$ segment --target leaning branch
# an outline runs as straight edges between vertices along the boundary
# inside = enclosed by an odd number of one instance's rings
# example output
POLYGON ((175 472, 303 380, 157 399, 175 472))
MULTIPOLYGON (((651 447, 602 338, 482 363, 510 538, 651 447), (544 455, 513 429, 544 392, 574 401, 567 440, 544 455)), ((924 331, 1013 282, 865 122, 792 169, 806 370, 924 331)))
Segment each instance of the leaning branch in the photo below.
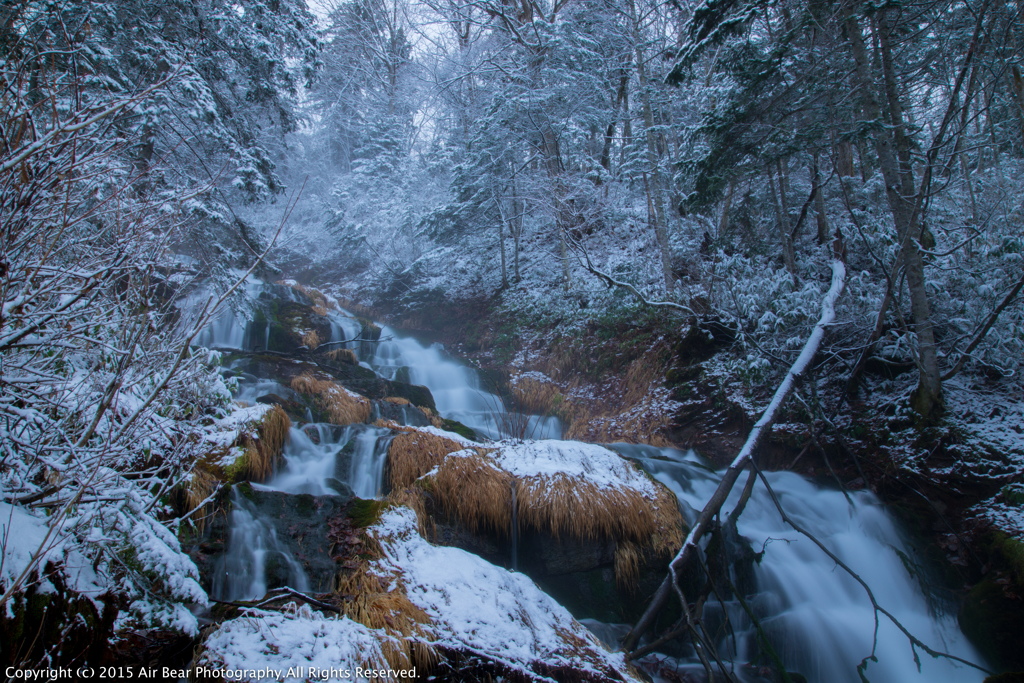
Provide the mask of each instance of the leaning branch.
POLYGON ((565 236, 566 242, 575 252, 580 263, 583 267, 603 281, 610 287, 615 286, 627 290, 647 306, 675 309, 696 317, 697 313, 687 306, 672 301, 653 301, 648 299, 632 284, 614 278, 610 275, 596 268, 593 264, 586 249, 580 240, 574 238, 567 230, 565 236))
POLYGON ((823 299, 821 315, 800 354, 779 386, 772 400, 750 432, 744 446, 726 471, 720 484, 702 511, 680 550, 670 564, 668 574, 655 594, 649 606, 635 626, 622 640, 623 649, 628 652, 635 649, 640 639, 652 625, 671 593, 679 572, 690 562, 697 552, 699 541, 712 525, 714 520, 759 443, 776 419, 782 406, 791 393, 797 381, 809 367, 824 337, 825 329, 835 320, 835 305, 845 285, 846 273, 845 263, 837 259, 832 262, 832 285, 823 299))
POLYGON ((999 305, 995 308, 962 354, 956 365, 941 377, 941 382, 950 379, 961 371, 975 349, 983 340, 1003 310, 1012 303, 1024 286, 1024 276, 1010 290, 999 305))

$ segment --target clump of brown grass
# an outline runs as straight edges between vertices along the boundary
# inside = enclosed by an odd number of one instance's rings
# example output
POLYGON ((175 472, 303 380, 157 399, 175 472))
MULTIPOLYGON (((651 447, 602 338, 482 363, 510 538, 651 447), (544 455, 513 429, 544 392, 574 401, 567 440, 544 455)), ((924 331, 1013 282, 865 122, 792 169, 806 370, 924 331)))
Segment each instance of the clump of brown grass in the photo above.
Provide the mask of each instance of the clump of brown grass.
POLYGON ((202 531, 205 527, 210 498, 217 489, 220 479, 211 471, 200 462, 193 470, 185 492, 185 498, 188 514, 196 513, 192 518, 192 522, 198 530, 202 531))
MULTIPOLYGON (((399 428, 401 432, 392 441, 388 450, 389 479, 393 489, 401 489, 407 487, 436 466, 441 464, 449 453, 463 450, 464 446, 452 440, 439 436, 406 428, 399 428)), ((394 428, 398 426, 391 422, 382 422, 379 426, 394 428)))
POLYGON ((444 429, 444 423, 443 419, 428 407, 418 406, 418 407, 424 414, 433 426, 440 429, 444 429))
POLYGON ((422 488, 415 486, 410 486, 402 489, 393 489, 386 499, 389 504, 409 507, 416 513, 418 529, 421 536, 426 539, 437 539, 436 524, 426 509, 426 495, 422 488))
POLYGON ((487 449, 476 449, 473 455, 447 457, 434 474, 431 481, 433 491, 446 513, 459 519, 471 533, 475 534, 490 528, 502 535, 509 535, 512 527, 511 493, 514 480, 511 474, 499 468, 488 455, 487 449))
MULTIPOLYGON (((409 600, 403 580, 399 576, 390 580, 371 572, 369 561, 363 560, 354 571, 340 574, 336 578, 334 591, 341 599, 341 610, 345 616, 369 628, 386 633, 392 639, 382 642, 382 651, 391 668, 395 670, 416 668, 428 671, 439 659, 437 653, 427 640, 429 636, 424 626, 431 623, 429 616, 409 600)), ((379 544, 372 536, 364 534, 363 539, 369 552, 370 559, 378 559, 384 556, 379 544)))
POLYGON ((246 436, 241 444, 245 450, 238 473, 246 480, 260 482, 266 480, 272 473, 282 453, 291 426, 291 422, 284 410, 274 405, 263 417, 257 426, 255 438, 246 436))
POLYGON ((393 396, 395 397, 386 397, 382 399, 385 401, 397 405, 411 405, 411 402, 407 399, 403 397, 393 396))
POLYGON ((639 575, 639 566, 640 556, 637 546, 629 541, 619 541, 616 545, 614 556, 614 568, 617 585, 621 588, 635 591, 636 581, 639 575))
POLYGON ((363 422, 369 419, 372 411, 372 403, 366 398, 353 394, 337 383, 331 380, 318 378, 309 373, 305 373, 294 378, 291 383, 291 388, 300 393, 313 396, 319 407, 326 412, 331 423, 338 425, 345 425, 363 422))
POLYGON ((329 310, 336 310, 337 306, 333 301, 329 299, 319 290, 296 283, 292 284, 282 280, 276 283, 278 284, 285 285, 303 293, 312 301, 312 310, 316 313, 322 316, 326 316, 329 310))
POLYGON ((304 345, 311 351, 316 349, 320 345, 321 341, 318 332, 314 329, 303 334, 302 339, 304 345))
POLYGON ((527 413, 540 415, 553 414, 562 400, 558 386, 551 382, 545 382, 532 377, 525 377, 517 380, 512 386, 512 395, 518 405, 527 413))
POLYGON ((682 546, 685 527, 685 522, 679 509, 678 500, 673 492, 661 482, 651 479, 657 491, 654 502, 655 531, 650 540, 651 548, 657 555, 662 556, 668 555, 674 556, 682 546))
POLYGON ((358 359, 354 351, 350 349, 338 348, 324 353, 324 356, 332 362, 349 364, 352 365, 358 365, 358 359))
POLYGON ((661 382, 668 350, 664 345, 658 345, 630 364, 625 372, 623 391, 613 402, 575 405, 571 415, 571 420, 565 430, 564 438, 599 443, 617 441, 648 444, 660 447, 669 447, 673 445, 663 433, 672 419, 661 406, 661 400, 655 391, 661 382))
POLYGON ((649 500, 640 492, 631 488, 603 488, 583 479, 558 474, 550 477, 534 477, 516 480, 516 492, 520 521, 537 529, 549 531, 556 538, 563 533, 579 539, 615 538, 644 542, 649 540, 656 529, 654 509, 649 500))

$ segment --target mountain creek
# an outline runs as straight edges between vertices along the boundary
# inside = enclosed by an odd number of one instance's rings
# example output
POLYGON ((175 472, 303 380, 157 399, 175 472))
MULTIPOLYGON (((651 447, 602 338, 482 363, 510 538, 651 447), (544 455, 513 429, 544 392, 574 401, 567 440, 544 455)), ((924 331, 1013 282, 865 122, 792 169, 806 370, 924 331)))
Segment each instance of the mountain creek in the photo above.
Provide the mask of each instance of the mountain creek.
MULTIPOLYGON (((325 614, 340 613, 410 642, 430 630, 423 619, 405 629, 395 615, 375 624, 369 592, 382 599, 400 587, 436 623, 436 615, 417 601, 413 575, 373 589, 366 566, 374 557, 391 557, 386 542, 367 532, 391 509, 412 509, 416 530, 432 546, 462 550, 493 566, 502 582, 530 580, 589 631, 574 637, 581 653, 603 646, 613 652, 665 577, 669 562, 721 479, 720 461, 691 450, 622 442, 599 445, 562 439, 564 424, 555 414, 531 415, 507 392, 487 387, 481 373, 435 344, 352 314, 304 287, 250 282, 251 314, 224 313, 195 342, 220 353, 222 374, 236 381, 234 400, 252 410, 253 422, 199 467, 189 495, 203 503, 204 521, 181 539, 214 603, 204 615, 204 638, 254 605, 279 607, 291 598, 325 614)), ((723 514, 697 566, 677 579, 684 595, 701 598, 703 636, 737 681, 814 681, 824 683, 871 681, 982 681, 987 674, 948 658, 929 656, 873 607, 870 595, 910 633, 933 649, 986 666, 988 658, 963 633, 957 616, 962 604, 919 538, 867 489, 846 490, 787 470, 764 473, 787 515, 825 545, 858 575, 854 577, 781 518, 769 491, 758 483, 735 520, 723 514), (707 596, 705 574, 716 591, 707 596)), ((583 666, 590 654, 568 655, 558 662, 504 655, 454 631, 451 639, 419 638, 434 643, 433 674, 437 680, 528 679, 706 681, 706 669, 688 636, 674 638, 628 664, 583 666)), ((649 638, 683 618, 676 600, 663 610, 649 638)), ((209 643, 201 645, 192 662, 230 664, 209 643)), ((735 487, 721 510, 736 511, 743 486, 735 487)), ((408 663, 432 661, 408 645, 408 663)), ((481 596, 503 591, 501 584, 483 586, 481 596)), ((503 620, 531 619, 505 613, 503 620)))

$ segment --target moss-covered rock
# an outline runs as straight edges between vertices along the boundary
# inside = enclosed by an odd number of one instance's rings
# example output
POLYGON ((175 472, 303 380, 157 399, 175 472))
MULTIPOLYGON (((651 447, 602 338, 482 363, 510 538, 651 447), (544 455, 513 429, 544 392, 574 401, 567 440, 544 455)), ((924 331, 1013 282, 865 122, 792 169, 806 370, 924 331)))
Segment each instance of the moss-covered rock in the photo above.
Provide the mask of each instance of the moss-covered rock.
POLYGON ((456 433, 470 440, 479 442, 480 438, 474 430, 457 421, 445 418, 443 421, 443 429, 456 433))

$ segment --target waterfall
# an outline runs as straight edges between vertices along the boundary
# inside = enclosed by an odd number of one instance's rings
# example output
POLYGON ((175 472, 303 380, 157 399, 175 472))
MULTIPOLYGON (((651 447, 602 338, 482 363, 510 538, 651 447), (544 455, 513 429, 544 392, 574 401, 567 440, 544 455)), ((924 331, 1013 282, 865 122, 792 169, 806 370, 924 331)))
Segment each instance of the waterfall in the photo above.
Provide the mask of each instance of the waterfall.
POLYGON ((369 427, 357 437, 348 480, 355 495, 361 498, 370 498, 379 497, 383 489, 384 469, 388 448, 393 437, 390 429, 369 427))
MULTIPOLYGON (((738 532, 758 553, 764 550, 763 560, 753 566, 758 591, 746 599, 786 667, 820 683, 859 683, 857 665, 873 651, 874 612, 864 588, 826 556, 814 543, 784 523, 764 485, 758 482, 737 524, 738 532)), ((917 568, 912 575, 906 563, 916 554, 876 496, 866 491, 850 491, 851 503, 841 491, 823 487, 792 472, 765 473, 787 515, 818 539, 869 584, 879 604, 892 613, 909 631, 931 647, 978 663, 983 660, 960 631, 954 616, 945 605, 924 595, 917 568)), ((875 652, 879 663, 869 663, 864 675, 873 683, 944 682, 981 681, 985 676, 978 671, 919 651, 922 669, 919 675, 908 639, 881 614, 875 652)), ((639 461, 646 470, 676 493, 688 523, 692 523, 720 482, 720 475, 708 469, 695 454, 644 446, 612 444, 612 448, 639 461)), ((724 624, 726 613, 736 638, 724 637, 716 644, 720 655, 744 663, 757 655, 757 633, 738 599, 724 600, 724 609, 713 601, 707 603, 704 613, 710 624, 724 624)), ((723 508, 723 516, 734 508, 742 487, 736 486, 723 508)), ((695 658, 688 666, 701 669, 695 658)))
POLYGON ((309 591, 308 582, 301 566, 290 553, 278 542, 276 532, 271 521, 258 517, 253 505, 241 495, 236 486, 231 493, 233 507, 230 518, 230 532, 227 551, 221 559, 218 570, 213 578, 212 595, 218 599, 229 601, 259 599, 267 593, 268 579, 268 569, 273 569, 275 574, 286 573, 288 586, 300 591, 309 591))
MULTIPOLYGON (((495 439, 511 436, 503 431, 501 414, 506 412, 501 397, 484 388, 476 371, 445 356, 440 344, 425 346, 413 337, 399 337, 394 330, 386 327, 382 331, 382 338, 392 338, 378 344, 377 353, 369 364, 382 376, 392 380, 396 379, 427 387, 433 396, 439 415, 458 421, 482 435, 495 439), (408 372, 407 379, 398 375, 408 372)), ((561 423, 556 417, 529 416, 526 437, 540 439, 561 437, 561 423)))
MULTIPOLYGON (((749 576, 732 575, 733 584, 748 588, 745 600, 787 668, 817 683, 859 683, 858 664, 874 650, 879 662, 869 662, 864 675, 874 683, 979 681, 984 677, 973 669, 922 654, 920 674, 907 638, 881 615, 877 643, 873 643, 874 614, 865 590, 810 541, 784 524, 765 488, 759 482, 738 522, 737 533, 763 558, 749 568, 749 576)), ((926 594, 909 564, 917 553, 884 507, 870 492, 851 492, 850 498, 791 472, 766 474, 788 515, 817 537, 870 585, 879 603, 894 614, 909 631, 934 648, 980 663, 980 656, 961 633, 947 604, 926 594)), ((279 469, 263 487, 290 494, 334 495, 343 481, 360 498, 374 498, 383 492, 387 450, 393 436, 391 430, 367 425, 338 426, 308 424, 291 428, 279 469)), ((429 387, 441 417, 458 420, 482 435, 501 439, 504 407, 499 397, 483 387, 478 372, 448 357, 440 345, 427 345, 385 327, 374 353, 361 359, 381 377, 429 387)), ((267 573, 301 591, 308 585, 300 566, 278 543, 272 519, 260 519, 254 507, 235 489, 228 549, 214 582, 214 596, 231 600, 262 597, 268 584, 267 573)), ((637 462, 675 493, 685 516, 691 524, 722 479, 696 453, 614 443, 610 447, 637 462)), ((708 600, 704 616, 711 632, 730 622, 715 645, 720 656, 733 661, 739 681, 763 680, 746 663, 757 657, 757 631, 740 601, 723 590, 722 602, 708 600)), ((273 380, 248 377, 236 398, 249 402, 270 393, 296 401, 293 390, 273 380)), ((237 341, 239 322, 229 326, 226 316, 217 320, 198 343, 229 347, 237 341)), ((331 315, 332 341, 357 337, 362 325, 343 312, 331 315)), ((557 418, 529 417, 534 438, 557 438, 562 430, 557 418)), ((681 675, 702 679, 704 671, 694 656, 673 660, 681 675)), ((623 633, 620 625, 587 622, 593 631, 610 642, 623 633)), ((403 407, 394 411, 412 423, 419 412, 403 407)), ((722 512, 732 511, 742 487, 734 489, 722 512)), ((519 540, 513 523, 512 562, 515 568, 519 540)), ((359 344, 347 344, 359 354, 359 344)))
POLYGON ((284 464, 271 480, 267 482, 266 487, 282 492, 295 494, 306 493, 318 496, 335 494, 335 490, 330 485, 329 480, 338 478, 337 457, 339 453, 351 440, 354 428, 350 427, 341 428, 322 424, 310 424, 301 429, 296 427, 290 429, 283 455, 284 464), (317 434, 315 442, 306 430, 310 430, 317 434))

